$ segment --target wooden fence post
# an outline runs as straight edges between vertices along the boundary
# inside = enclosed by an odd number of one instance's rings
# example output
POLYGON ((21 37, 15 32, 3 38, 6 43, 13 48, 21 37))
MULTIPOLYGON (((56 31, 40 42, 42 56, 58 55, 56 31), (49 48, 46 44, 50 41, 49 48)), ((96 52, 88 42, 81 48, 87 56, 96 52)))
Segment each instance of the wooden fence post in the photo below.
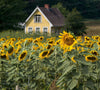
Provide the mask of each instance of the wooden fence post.
POLYGON ((16 89, 14 90, 20 90, 19 86, 17 85, 16 84, 16 89))

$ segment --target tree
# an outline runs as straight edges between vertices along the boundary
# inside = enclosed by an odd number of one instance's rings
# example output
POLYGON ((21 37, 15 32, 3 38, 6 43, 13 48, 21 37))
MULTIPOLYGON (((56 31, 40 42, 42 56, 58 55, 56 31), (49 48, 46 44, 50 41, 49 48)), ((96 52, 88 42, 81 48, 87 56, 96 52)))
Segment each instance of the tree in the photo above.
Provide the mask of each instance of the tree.
POLYGON ((65 17, 66 21, 65 19, 65 24, 66 24, 64 29, 68 31, 70 31, 74 33, 76 35, 83 35, 83 33, 85 33, 86 26, 85 25, 83 22, 83 19, 80 13, 75 9, 71 10, 73 11, 66 10, 66 8, 64 8, 62 3, 59 3, 57 4, 51 7, 53 7, 58 8, 65 17))
POLYGON ((84 25, 83 19, 81 15, 76 9, 75 7, 71 12, 68 13, 66 20, 66 26, 67 30, 72 32, 76 35, 83 35, 84 32, 86 34, 85 30, 86 28, 85 23, 84 25))
POLYGON ((58 4, 52 6, 52 8, 58 8, 62 14, 66 17, 67 17, 67 15, 69 12, 69 10, 66 10, 65 6, 64 8, 61 2, 56 3, 58 4))
POLYGON ((23 22, 25 20, 26 16, 25 12, 24 11, 24 7, 25 9, 26 2, 22 0, 0 0, 0 30, 9 29, 17 28, 15 27, 17 26, 19 22, 23 22))

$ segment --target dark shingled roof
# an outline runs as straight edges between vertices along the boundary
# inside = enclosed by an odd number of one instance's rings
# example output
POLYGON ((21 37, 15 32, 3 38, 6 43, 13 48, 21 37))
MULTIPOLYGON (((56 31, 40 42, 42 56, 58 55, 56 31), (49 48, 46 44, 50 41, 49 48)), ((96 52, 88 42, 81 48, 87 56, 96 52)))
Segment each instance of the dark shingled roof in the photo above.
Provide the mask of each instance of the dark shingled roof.
POLYGON ((64 26, 65 24, 65 18, 59 10, 60 9, 55 8, 51 8, 47 9, 43 7, 39 7, 40 9, 48 19, 54 26, 64 26))

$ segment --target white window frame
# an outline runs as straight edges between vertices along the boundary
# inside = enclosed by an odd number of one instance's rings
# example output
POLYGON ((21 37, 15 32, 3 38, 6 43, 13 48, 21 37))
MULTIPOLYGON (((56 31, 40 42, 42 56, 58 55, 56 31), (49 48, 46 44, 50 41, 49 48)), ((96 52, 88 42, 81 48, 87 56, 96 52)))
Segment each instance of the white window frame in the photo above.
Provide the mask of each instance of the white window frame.
POLYGON ((34 32, 33 31, 33 27, 28 27, 28 33, 30 33, 34 32), (29 29, 30 28, 32 28, 32 31, 30 32, 29 29))
POLYGON ((40 27, 35 27, 35 34, 36 32, 37 34, 36 29, 39 28, 39 34, 40 32, 40 27))
POLYGON ((48 27, 43 27, 43 33, 46 33, 46 32, 44 32, 44 28, 47 28, 47 33, 48 33, 48 27))
POLYGON ((35 16, 34 14, 34 23, 41 23, 42 21, 42 16, 40 14, 36 14, 35 16), (40 16, 40 21, 38 21, 39 19, 40 16), (37 22, 36 20, 37 17, 37 22))

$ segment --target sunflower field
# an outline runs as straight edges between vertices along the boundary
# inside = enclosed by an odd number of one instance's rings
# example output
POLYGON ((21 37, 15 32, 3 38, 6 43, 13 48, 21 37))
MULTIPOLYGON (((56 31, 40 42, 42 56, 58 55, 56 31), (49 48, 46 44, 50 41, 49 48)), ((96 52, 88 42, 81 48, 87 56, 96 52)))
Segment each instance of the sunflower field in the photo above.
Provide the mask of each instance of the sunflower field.
POLYGON ((15 90, 16 85, 17 86, 22 90, 100 90, 100 36, 94 36, 90 37, 86 36, 83 39, 82 36, 75 36, 74 34, 63 31, 63 33, 60 33, 59 38, 53 37, 46 38, 46 39, 42 36, 35 38, 22 38, 18 37, 14 38, 10 38, 8 35, 6 38, 0 38, 0 90, 15 90), (56 88, 51 88, 54 86, 56 88))

